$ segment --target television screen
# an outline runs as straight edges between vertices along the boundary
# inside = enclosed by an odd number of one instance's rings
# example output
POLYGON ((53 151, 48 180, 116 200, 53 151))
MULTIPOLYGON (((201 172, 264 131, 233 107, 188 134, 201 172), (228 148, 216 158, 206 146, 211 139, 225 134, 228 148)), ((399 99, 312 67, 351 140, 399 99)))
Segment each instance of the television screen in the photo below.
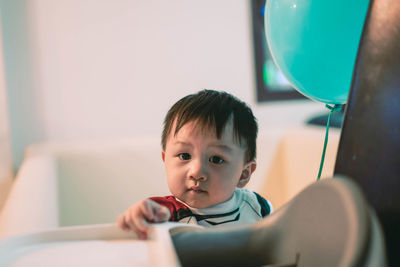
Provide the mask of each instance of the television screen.
POLYGON ((296 91, 275 64, 269 50, 266 38, 264 20, 266 0, 252 0, 252 10, 253 32, 254 50, 255 68, 257 88, 257 99, 259 102, 276 100, 299 99, 306 99, 303 95, 296 91))

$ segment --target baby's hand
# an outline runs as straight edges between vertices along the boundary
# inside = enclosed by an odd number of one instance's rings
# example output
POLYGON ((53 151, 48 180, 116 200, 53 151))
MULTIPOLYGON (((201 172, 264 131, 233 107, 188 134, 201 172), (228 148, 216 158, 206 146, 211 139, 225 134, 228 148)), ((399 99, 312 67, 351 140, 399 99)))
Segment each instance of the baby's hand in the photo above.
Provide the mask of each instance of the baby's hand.
POLYGON ((164 222, 168 220, 171 215, 169 209, 165 207, 160 205, 156 202, 150 199, 145 199, 133 205, 121 215, 117 219, 117 223, 119 227, 126 231, 133 230, 137 235, 139 239, 146 239, 149 226, 149 222, 164 222))

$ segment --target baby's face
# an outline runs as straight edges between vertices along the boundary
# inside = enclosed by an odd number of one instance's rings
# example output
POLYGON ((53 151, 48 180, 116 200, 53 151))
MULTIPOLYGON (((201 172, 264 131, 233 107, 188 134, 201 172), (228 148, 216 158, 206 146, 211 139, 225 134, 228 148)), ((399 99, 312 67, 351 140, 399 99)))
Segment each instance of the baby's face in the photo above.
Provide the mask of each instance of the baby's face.
POLYGON ((173 195, 190 206, 196 208, 206 208, 220 203, 229 199, 232 195, 236 187, 243 187, 247 182, 256 165, 254 161, 245 164, 245 147, 240 145, 234 140, 232 123, 228 122, 219 140, 214 131, 205 131, 195 127, 196 123, 190 122, 183 126, 174 137, 174 127, 167 140, 165 151, 162 151, 162 157, 165 164, 168 184, 170 190, 173 195))

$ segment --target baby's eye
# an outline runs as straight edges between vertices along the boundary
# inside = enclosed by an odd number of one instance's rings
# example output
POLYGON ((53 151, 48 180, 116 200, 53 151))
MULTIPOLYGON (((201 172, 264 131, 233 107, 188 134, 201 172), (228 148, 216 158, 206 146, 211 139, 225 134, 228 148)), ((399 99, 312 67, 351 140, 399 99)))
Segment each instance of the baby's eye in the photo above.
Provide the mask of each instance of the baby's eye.
POLYGON ((182 160, 187 160, 191 159, 191 155, 187 153, 181 153, 177 156, 182 160))
POLYGON ((224 161, 221 157, 217 156, 213 156, 209 158, 209 162, 216 164, 222 164, 224 161))

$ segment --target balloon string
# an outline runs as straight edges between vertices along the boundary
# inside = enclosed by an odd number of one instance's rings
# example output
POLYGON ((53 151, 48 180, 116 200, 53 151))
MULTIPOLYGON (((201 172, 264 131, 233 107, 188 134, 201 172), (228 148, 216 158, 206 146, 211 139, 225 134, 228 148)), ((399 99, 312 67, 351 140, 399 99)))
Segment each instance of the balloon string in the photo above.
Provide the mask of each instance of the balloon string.
POLYGON ((330 120, 331 116, 334 111, 340 111, 342 107, 342 105, 340 104, 336 104, 332 106, 326 104, 326 106, 330 111, 328 116, 326 130, 324 144, 321 160, 318 175, 317 180, 319 180, 321 176, 322 171, 325 157, 326 149, 328 141, 328 137, 330 124, 330 120))

